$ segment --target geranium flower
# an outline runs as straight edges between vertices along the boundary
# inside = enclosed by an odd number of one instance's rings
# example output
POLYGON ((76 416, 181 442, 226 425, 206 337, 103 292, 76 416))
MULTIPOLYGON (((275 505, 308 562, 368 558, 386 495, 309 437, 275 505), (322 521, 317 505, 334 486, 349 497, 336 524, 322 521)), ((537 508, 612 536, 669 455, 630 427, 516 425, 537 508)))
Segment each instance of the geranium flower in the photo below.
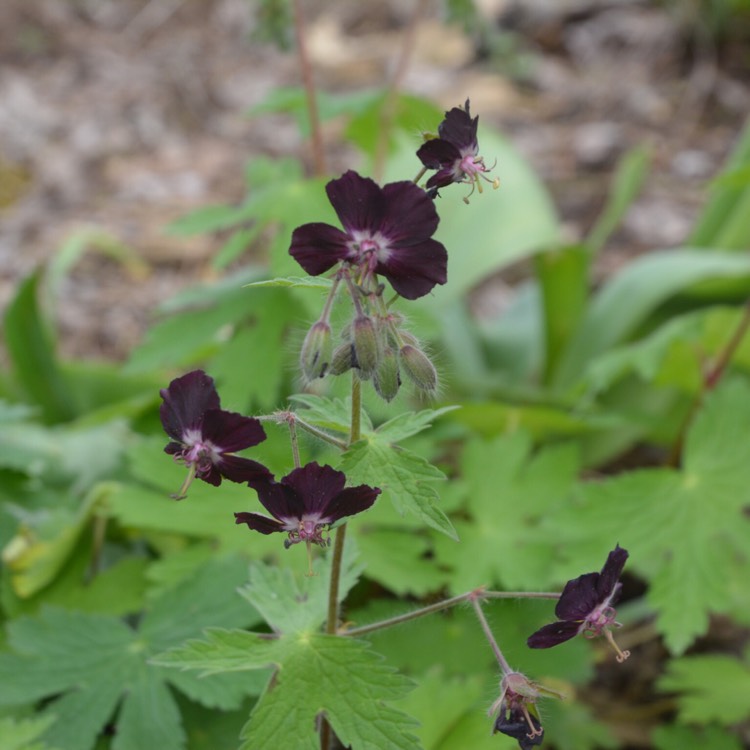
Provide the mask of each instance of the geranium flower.
MULTIPOLYGON (((454 183, 470 183, 481 191, 480 176, 489 171, 485 165, 482 157, 478 156, 479 148, 477 138, 478 116, 471 118, 469 101, 467 98, 464 108, 456 107, 445 113, 445 118, 438 127, 438 137, 427 140, 417 151, 417 156, 428 169, 439 170, 429 178, 426 185, 434 197, 438 189, 454 183)), ((496 187, 498 182, 492 183, 496 187)))
POLYGON ((588 638, 603 635, 616 651, 618 662, 623 662, 630 656, 630 652, 621 650, 614 640, 611 628, 621 626, 615 620, 616 612, 613 606, 617 601, 622 585, 619 580, 629 552, 617 545, 610 553, 601 571, 589 573, 567 582, 555 608, 555 613, 559 621, 542 627, 528 638, 527 645, 532 648, 547 648, 555 646, 581 634, 588 638))
POLYGON ((447 252, 441 243, 431 238, 438 225, 439 219, 433 203, 423 190, 408 181, 390 183, 381 188, 374 181, 349 170, 341 177, 328 183, 325 189, 345 231, 324 223, 310 223, 299 227, 293 232, 290 253, 306 272, 314 276, 325 272, 341 261, 356 269, 359 284, 367 287, 377 274, 384 276, 401 297, 412 300, 427 295, 436 284, 445 284, 447 277, 447 252))
POLYGON ((314 462, 295 469, 279 481, 260 481, 249 483, 258 493, 259 500, 272 517, 252 512, 235 512, 236 524, 246 523, 249 528, 266 535, 277 532, 287 532, 288 538, 283 542, 286 548, 302 541, 307 542, 308 550, 311 544, 326 546, 331 542, 326 533, 331 525, 342 518, 359 513, 371 507, 381 490, 364 485, 345 488, 346 478, 345 474, 326 465, 321 466, 314 462))
POLYGON ((542 744, 544 732, 535 703, 543 694, 561 698, 560 694, 531 681, 519 672, 507 672, 500 683, 501 695, 488 711, 490 715, 497 714, 492 733, 500 732, 517 740, 521 750, 526 750, 542 744))
POLYGON ((190 484, 195 477, 215 486, 221 485, 222 477, 235 482, 245 482, 271 477, 269 470, 258 462, 230 454, 256 445, 267 438, 259 420, 222 410, 213 379, 201 370, 195 370, 172 381, 167 388, 160 391, 163 402, 160 408, 160 416, 165 431, 171 439, 164 451, 187 465, 190 471, 186 480, 175 499, 183 499, 190 484))

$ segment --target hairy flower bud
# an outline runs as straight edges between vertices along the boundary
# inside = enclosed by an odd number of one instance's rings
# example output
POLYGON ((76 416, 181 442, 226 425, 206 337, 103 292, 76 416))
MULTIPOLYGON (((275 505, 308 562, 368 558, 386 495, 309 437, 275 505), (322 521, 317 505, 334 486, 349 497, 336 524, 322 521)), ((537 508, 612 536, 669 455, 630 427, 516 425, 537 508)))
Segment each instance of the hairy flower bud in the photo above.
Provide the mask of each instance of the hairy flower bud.
POLYGON ((437 387, 437 372, 434 366, 426 355, 419 349, 414 346, 407 344, 400 349, 399 354, 400 362, 404 372, 411 381, 420 389, 426 391, 434 391, 437 387))
POLYGON ((381 359, 373 376, 373 385, 378 395, 389 403, 397 394, 401 384, 397 354, 392 347, 386 346, 383 351, 381 359))
POLYGON ((375 371, 381 358, 381 345, 379 336, 372 319, 364 315, 358 315, 352 323, 352 337, 356 359, 356 365, 359 369, 362 377, 367 378, 375 371))
POLYGON ((300 354, 300 365, 305 378, 309 380, 322 377, 325 375, 330 363, 332 350, 331 329, 327 323, 319 320, 309 330, 303 343, 300 354))
POLYGON ((353 346, 349 341, 338 346, 333 352, 328 370, 329 373, 335 376, 340 375, 349 370, 354 366, 355 362, 353 346))

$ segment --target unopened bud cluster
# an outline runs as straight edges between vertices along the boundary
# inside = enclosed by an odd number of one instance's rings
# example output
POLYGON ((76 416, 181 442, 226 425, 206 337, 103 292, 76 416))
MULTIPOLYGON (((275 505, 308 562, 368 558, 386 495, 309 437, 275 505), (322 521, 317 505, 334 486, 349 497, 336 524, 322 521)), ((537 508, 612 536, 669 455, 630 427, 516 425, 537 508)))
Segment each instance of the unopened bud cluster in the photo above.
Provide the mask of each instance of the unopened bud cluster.
POLYGON ((366 295, 356 286, 350 288, 354 302, 354 313, 351 321, 342 328, 335 343, 328 317, 332 299, 327 300, 323 315, 308 331, 301 348, 300 365, 304 378, 309 381, 329 375, 338 376, 353 370, 362 381, 371 381, 377 394, 386 401, 390 401, 398 394, 403 377, 423 392, 434 393, 438 385, 437 371, 415 337, 403 329, 403 317, 388 310, 378 290, 366 295))

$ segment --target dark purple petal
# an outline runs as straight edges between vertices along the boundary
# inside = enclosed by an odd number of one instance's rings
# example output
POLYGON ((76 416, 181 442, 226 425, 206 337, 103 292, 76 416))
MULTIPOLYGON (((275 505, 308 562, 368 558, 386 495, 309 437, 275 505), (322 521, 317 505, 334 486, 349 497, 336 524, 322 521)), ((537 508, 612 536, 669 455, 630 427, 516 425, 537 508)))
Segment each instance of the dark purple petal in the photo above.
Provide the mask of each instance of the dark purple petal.
POLYGON ((326 187, 327 195, 343 226, 350 235, 356 231, 367 230, 374 232, 380 229, 385 213, 385 204, 381 188, 371 179, 362 177, 352 170, 348 170, 341 178, 330 181, 326 187))
POLYGON ((401 246, 418 244, 431 237, 437 229, 439 218, 434 203, 421 188, 408 181, 385 184, 382 192, 387 208, 380 230, 387 239, 389 246, 401 246))
POLYGON ((396 292, 406 299, 413 300, 428 294, 436 284, 444 284, 447 279, 447 252, 441 243, 431 239, 417 245, 394 248, 385 262, 379 263, 376 268, 377 273, 381 274, 387 278, 396 292))
POLYGON ((426 187, 430 190, 436 190, 445 187, 455 182, 456 182, 454 170, 446 168, 438 171, 427 180, 426 187))
POLYGON ((271 472, 263 465, 255 461, 237 456, 227 455, 222 455, 218 463, 217 468, 223 477, 237 483, 247 483, 261 481, 269 481, 272 477, 271 472))
POLYGON ((273 516, 281 521, 288 521, 292 519, 301 519, 306 509, 302 498, 297 496, 293 489, 275 481, 250 481, 249 485, 257 491, 260 502, 273 516))
POLYGON ((236 524, 246 523, 251 530, 255 530, 263 534, 268 535, 272 533, 284 531, 283 525, 279 521, 260 514, 248 512, 235 513, 236 524))
POLYGON ((170 441, 165 447, 164 450, 165 453, 172 455, 178 454, 183 451, 184 447, 183 444, 170 441))
POLYGON ((520 708, 511 710, 507 716, 505 710, 502 710, 495 723, 493 732, 500 732, 517 740, 521 750, 528 750, 532 747, 541 745, 544 737, 544 731, 538 718, 531 713, 529 715, 534 728, 538 733, 529 738, 530 728, 522 710, 520 708))
POLYGON ((195 370, 171 381, 168 388, 159 390, 164 401, 160 408, 160 415, 163 426, 166 432, 170 437, 179 442, 184 442, 183 436, 188 429, 200 429, 204 413, 208 410, 220 408, 220 400, 212 378, 201 370, 195 370))
POLYGON ((560 621, 542 627, 530 636, 527 640, 528 647, 537 649, 548 648, 558 645, 574 637, 578 634, 582 624, 570 621, 560 621))
MULTIPOLYGON (((609 599, 617 586, 623 569, 630 553, 616 544, 615 549, 609 553, 607 560, 602 568, 601 573, 597 582, 597 595, 600 603, 609 599)), ((613 599, 610 603, 615 603, 613 599)))
POLYGON ((266 439, 265 431, 257 419, 246 417, 235 412, 231 412, 218 409, 213 409, 206 412, 203 420, 202 431, 203 439, 212 443, 220 453, 233 453, 256 445, 266 439))
POLYGON ((381 490, 377 488, 372 488, 366 485, 361 485, 353 488, 346 488, 333 498, 323 510, 322 519, 329 523, 333 523, 341 518, 354 515, 368 509, 372 506, 381 490))
POLYGON ((302 467, 294 469, 291 473, 280 480, 281 484, 291 489, 304 503, 305 512, 311 514, 322 514, 329 504, 344 488, 346 477, 344 473, 336 470, 327 465, 321 466, 315 462, 311 462, 302 467))
POLYGON ((460 150, 466 152, 476 152, 478 148, 477 139, 478 116, 472 119, 468 111, 456 107, 447 112, 444 119, 438 127, 438 133, 441 139, 451 142, 460 150))
POLYGON ((222 481, 222 474, 215 464, 211 464, 207 470, 197 474, 198 478, 213 486, 220 486, 222 481))
POLYGON ((597 592, 597 585, 600 575, 599 573, 588 573, 570 581, 566 584, 555 608, 555 615, 562 620, 582 621, 586 619, 601 602, 597 592))
POLYGON ((428 169, 439 169, 443 167, 452 169, 455 164, 461 161, 461 153, 455 145, 446 140, 438 138, 426 141, 417 152, 417 156, 428 169))
POLYGON ((350 254, 348 243, 350 238, 339 229, 330 225, 318 222, 305 224, 294 230, 289 252, 308 274, 315 276, 324 273, 350 254))

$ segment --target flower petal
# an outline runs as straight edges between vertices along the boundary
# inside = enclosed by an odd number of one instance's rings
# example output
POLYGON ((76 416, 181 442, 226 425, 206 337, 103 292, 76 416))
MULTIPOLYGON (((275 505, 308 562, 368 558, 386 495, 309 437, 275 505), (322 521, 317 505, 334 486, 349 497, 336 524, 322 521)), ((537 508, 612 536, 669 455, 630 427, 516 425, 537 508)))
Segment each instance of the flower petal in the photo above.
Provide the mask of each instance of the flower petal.
POLYGON ((322 514, 329 504, 344 488, 346 480, 345 474, 326 465, 320 466, 315 462, 311 462, 302 467, 294 469, 291 473, 280 480, 281 484, 291 489, 304 505, 304 513, 309 514, 322 514))
POLYGON ((268 535, 272 533, 284 531, 283 524, 277 520, 257 513, 245 512, 235 513, 236 524, 246 523, 251 530, 255 530, 263 534, 268 535))
POLYGON ((437 229, 439 218, 434 203, 421 188, 408 180, 386 184, 382 190, 387 209, 379 229, 390 246, 397 246, 418 244, 431 237, 437 229))
POLYGON ((579 621, 585 620, 601 601, 598 596, 597 585, 600 575, 599 573, 589 573, 567 582, 555 608, 555 614, 559 619, 579 621))
POLYGON ((322 511, 321 522, 333 523, 344 517, 355 515, 371 507, 381 492, 379 488, 372 488, 366 485, 361 485, 356 487, 346 488, 335 496, 322 511))
MULTIPOLYGON (((605 601, 611 597, 618 585, 619 579, 625 564, 630 554, 618 544, 609 554, 607 560, 602 569, 596 585, 599 602, 605 601)), ((615 601, 610 601, 611 605, 615 601)))
POLYGON ((444 246, 435 240, 429 239, 420 244, 393 248, 387 260, 378 264, 375 271, 387 278, 396 292, 406 299, 413 300, 428 294, 436 284, 444 284, 447 280, 447 252, 444 246))
POLYGON ((560 621, 544 626, 531 635, 527 640, 528 647, 537 649, 553 647, 573 638, 579 633, 582 623, 578 623, 571 621, 560 621))
POLYGON ((425 142, 417 151, 417 156, 428 169, 439 169, 442 167, 452 167, 456 162, 460 162, 461 158, 461 154, 457 147, 452 143, 441 138, 434 138, 425 142))
POLYGON ((467 110, 455 107, 445 114, 445 118, 438 127, 438 133, 441 138, 454 144, 460 151, 477 153, 478 148, 477 137, 478 117, 471 118, 467 104, 467 110))
POLYGON ((305 224, 294 230, 289 252, 308 274, 315 276, 325 272, 331 268, 338 262, 349 256, 350 252, 348 245, 350 238, 339 229, 328 224, 318 222, 305 224))
POLYGON ((385 213, 385 203, 382 189, 371 179, 362 177, 353 170, 349 170, 339 178, 329 182, 326 187, 327 195, 343 226, 349 234, 359 231, 366 231, 375 232, 380 229, 385 213))
POLYGON ((220 400, 212 378, 201 370, 195 370, 171 381, 167 389, 160 389, 160 394, 163 399, 160 409, 160 415, 163 427, 168 436, 179 442, 184 442, 183 436, 187 430, 200 428, 204 414, 208 409, 218 409, 220 405, 220 400))
POLYGON ((210 441, 220 453, 233 453, 256 445, 266 439, 265 431, 257 419, 244 416, 238 413, 215 409, 206 411, 203 419, 202 432, 204 440, 210 441))
POLYGON ((272 476, 271 472, 264 466, 258 462, 245 458, 237 456, 222 454, 216 467, 222 476, 231 481, 239 483, 246 483, 257 481, 270 480, 272 476))
POLYGON ((276 518, 283 523, 287 523, 300 520, 306 509, 302 498, 297 496, 293 489, 274 481, 256 481, 252 480, 247 483, 257 491, 258 497, 263 506, 276 518))

